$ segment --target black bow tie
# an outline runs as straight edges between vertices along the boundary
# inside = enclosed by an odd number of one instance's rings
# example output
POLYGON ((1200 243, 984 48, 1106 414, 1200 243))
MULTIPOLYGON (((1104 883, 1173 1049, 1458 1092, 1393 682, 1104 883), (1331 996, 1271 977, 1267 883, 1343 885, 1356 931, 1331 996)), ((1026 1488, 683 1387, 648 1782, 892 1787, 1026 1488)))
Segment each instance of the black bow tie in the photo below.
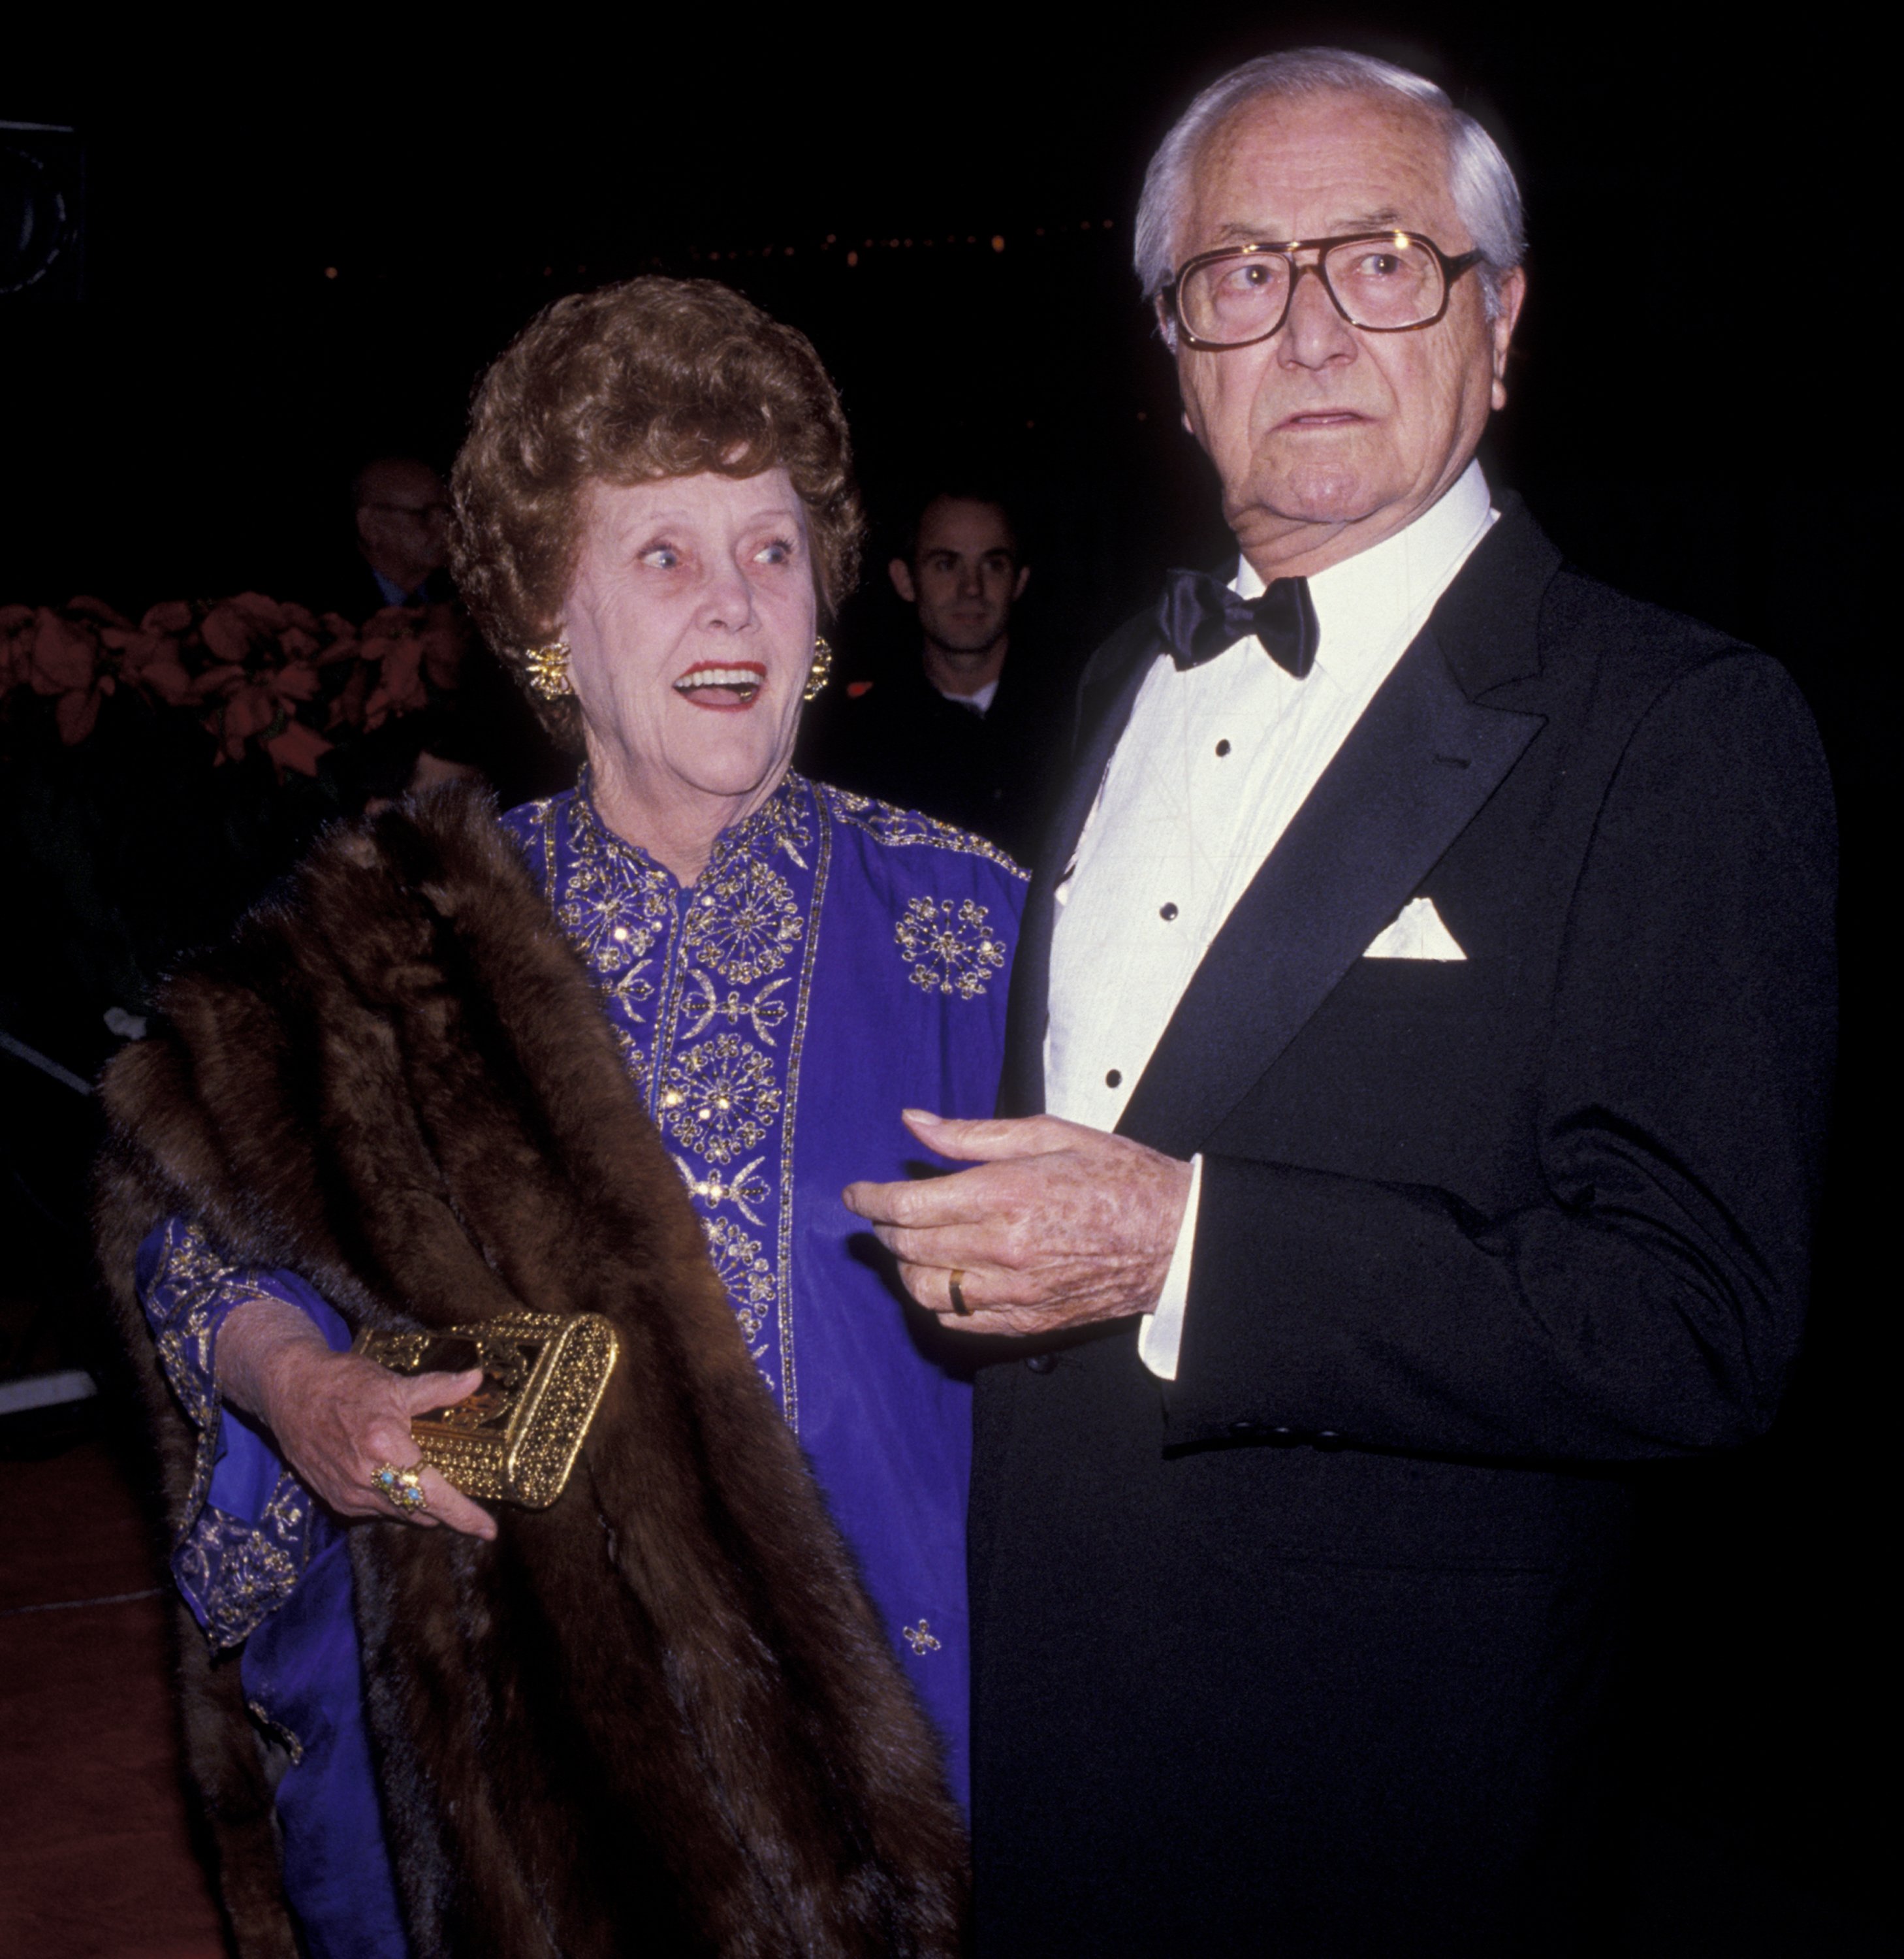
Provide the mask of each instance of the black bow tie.
POLYGON ((1180 671, 1202 665, 1242 638, 1254 634, 1277 663, 1297 680, 1305 678, 1312 667, 1319 643, 1319 626, 1305 577, 1278 578, 1255 601, 1246 600, 1207 573, 1179 569, 1169 571, 1159 611, 1159 626, 1180 671))

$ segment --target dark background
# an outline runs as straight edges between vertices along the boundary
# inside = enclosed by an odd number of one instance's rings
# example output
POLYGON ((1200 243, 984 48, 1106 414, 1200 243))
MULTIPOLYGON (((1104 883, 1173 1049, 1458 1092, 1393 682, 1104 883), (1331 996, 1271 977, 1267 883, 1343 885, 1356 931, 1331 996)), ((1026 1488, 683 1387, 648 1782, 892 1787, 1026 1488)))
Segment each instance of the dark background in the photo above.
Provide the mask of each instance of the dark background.
MULTIPOLYGON (((1179 5, 1135 12, 744 16, 704 8, 618 27, 517 12, 483 45, 417 28, 284 27, 273 49, 95 39, 38 47, 0 73, 0 117, 78 125, 86 148, 88 225, 83 296, 0 299, 0 603, 94 592, 122 608, 250 588, 295 599, 344 546, 350 471, 377 449, 413 449, 447 465, 480 368, 537 306, 561 292, 650 268, 726 279, 810 333, 843 388, 876 519, 898 521, 909 484, 944 458, 976 459, 1018 488, 1036 564, 1024 644, 1067 659, 1148 596, 1163 565, 1214 557, 1223 541, 1211 478, 1177 424, 1173 383, 1128 270, 1131 218, 1145 157, 1196 87, 1249 55, 1319 39, 1366 48, 1433 73, 1504 139, 1528 205, 1531 293, 1504 415, 1484 454, 1578 562, 1630 590, 1717 621, 1787 661, 1817 713, 1839 788, 1845 843, 1845 1072, 1812 1342, 1779 1432, 1741 1457, 1651 1472, 1641 1561, 1636 1830, 1661 1950, 1852 1951, 1853 1918, 1889 1913, 1890 1745, 1880 1723, 1883 1365, 1878 1227, 1890 1182, 1879 1071, 1877 783, 1895 722, 1894 627, 1874 592, 1897 523, 1884 193, 1866 146, 1877 111, 1856 79, 1890 59, 1814 10, 1810 32, 1700 33, 1598 8, 1281 10, 1179 5)), ((849 665, 873 663, 900 626, 877 581, 842 627, 849 665)))

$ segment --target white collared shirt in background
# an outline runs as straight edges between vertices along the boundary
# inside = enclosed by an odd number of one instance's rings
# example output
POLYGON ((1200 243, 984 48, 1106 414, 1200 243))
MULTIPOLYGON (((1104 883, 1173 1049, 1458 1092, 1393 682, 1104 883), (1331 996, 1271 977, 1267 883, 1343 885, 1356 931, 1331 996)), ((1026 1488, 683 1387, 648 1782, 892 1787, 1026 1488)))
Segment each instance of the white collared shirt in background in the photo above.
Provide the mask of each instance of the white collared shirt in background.
MULTIPOLYGON (((1479 464, 1473 462, 1447 493, 1402 532, 1309 579, 1321 635, 1315 663, 1306 680, 1293 679, 1251 635, 1201 666, 1180 672, 1167 652, 1159 654, 1142 686, 1057 897, 1045 1057, 1046 1107, 1051 1113, 1105 1131, 1114 1129, 1198 965, 1236 903, 1463 564, 1496 518, 1479 464)), ((1200 1194, 1200 1157, 1164 1293, 1139 1328, 1139 1354, 1154 1374, 1174 1380, 1200 1194)), ((1260 596, 1265 585, 1246 558, 1231 586, 1244 598, 1260 596)))
POLYGON ((988 713, 998 690, 999 679, 995 678, 970 694, 956 694, 938 689, 943 697, 957 705, 970 710, 982 719, 988 713))

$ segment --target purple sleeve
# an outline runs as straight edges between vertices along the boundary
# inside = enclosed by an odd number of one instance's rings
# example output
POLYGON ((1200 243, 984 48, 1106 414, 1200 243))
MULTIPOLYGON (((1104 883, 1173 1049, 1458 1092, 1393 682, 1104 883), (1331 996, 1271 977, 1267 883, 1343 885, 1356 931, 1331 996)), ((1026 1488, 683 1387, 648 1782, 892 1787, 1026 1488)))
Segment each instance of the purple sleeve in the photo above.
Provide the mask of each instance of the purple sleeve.
POLYGON ((233 1266, 222 1260, 195 1222, 175 1216, 154 1229, 140 1246, 136 1268, 138 1288, 163 1372, 199 1437, 197 1470, 186 1522, 172 1553, 172 1570, 180 1590, 215 1648, 239 1645, 288 1597, 313 1557, 336 1537, 338 1524, 281 1461, 264 1434, 242 1414, 221 1405, 215 1380, 217 1336, 234 1307, 256 1298, 281 1299, 306 1313, 335 1351, 348 1348, 350 1332, 335 1310, 297 1275, 281 1270, 233 1266))

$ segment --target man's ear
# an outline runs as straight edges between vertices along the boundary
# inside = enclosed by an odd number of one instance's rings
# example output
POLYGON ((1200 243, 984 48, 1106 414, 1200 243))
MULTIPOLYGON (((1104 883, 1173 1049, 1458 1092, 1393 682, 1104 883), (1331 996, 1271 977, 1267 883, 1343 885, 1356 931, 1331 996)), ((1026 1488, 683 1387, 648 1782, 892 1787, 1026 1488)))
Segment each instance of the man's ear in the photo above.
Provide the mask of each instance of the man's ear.
POLYGON ((1013 589, 1012 598, 1014 603, 1023 596, 1029 579, 1030 569, 1030 566, 1021 566, 1018 570, 1013 589))
POLYGON ((1174 355, 1177 351, 1177 335, 1176 322, 1169 303, 1162 292, 1155 295, 1152 302, 1156 317, 1158 336, 1167 349, 1174 355))
POLYGON ((1510 341, 1527 292, 1525 269, 1516 266, 1501 278, 1499 291, 1499 309, 1491 325, 1493 340, 1493 376, 1490 406, 1496 411, 1506 407, 1507 400, 1505 380, 1510 341))
POLYGON ((896 557, 889 561, 888 570, 889 576, 898 595, 908 605, 918 603, 918 596, 911 567, 903 558, 896 557))

